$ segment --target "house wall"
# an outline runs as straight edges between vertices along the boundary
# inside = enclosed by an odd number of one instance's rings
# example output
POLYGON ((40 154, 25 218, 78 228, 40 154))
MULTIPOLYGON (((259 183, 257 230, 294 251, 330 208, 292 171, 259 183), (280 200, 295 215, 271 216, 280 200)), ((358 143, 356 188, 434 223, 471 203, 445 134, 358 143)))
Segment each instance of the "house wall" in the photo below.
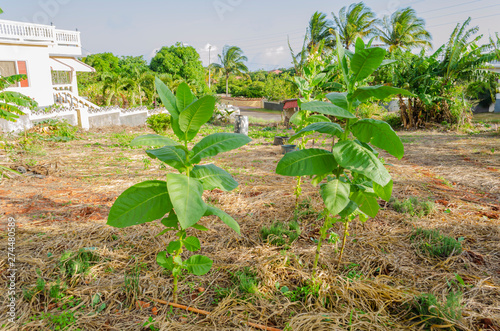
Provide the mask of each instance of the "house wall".
POLYGON ((263 108, 270 110, 275 110, 282 111, 283 109, 284 103, 276 102, 264 101, 263 103, 264 107, 263 108))
POLYGON ((228 105, 232 105, 238 107, 246 107, 263 108, 263 100, 261 99, 254 99, 238 98, 226 97, 222 97, 220 101, 220 103, 228 105))
POLYGON ((14 44, 0 44, 0 61, 26 61, 28 81, 29 83, 29 87, 22 87, 8 88, 7 90, 21 93, 34 99, 37 101, 40 107, 45 107, 54 104, 52 89, 52 84, 48 48, 47 46, 30 46, 14 44))

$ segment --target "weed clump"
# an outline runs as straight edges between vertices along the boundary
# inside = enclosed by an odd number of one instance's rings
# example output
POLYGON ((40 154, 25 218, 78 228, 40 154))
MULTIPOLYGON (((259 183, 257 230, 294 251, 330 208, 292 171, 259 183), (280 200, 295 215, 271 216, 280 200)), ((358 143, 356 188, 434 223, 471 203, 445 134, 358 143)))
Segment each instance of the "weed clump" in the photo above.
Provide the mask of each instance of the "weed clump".
POLYGON ((284 246, 289 247, 300 235, 301 231, 298 222, 292 221, 288 224, 278 221, 273 223, 270 227, 265 227, 261 228, 261 236, 263 241, 267 242, 272 245, 279 246, 284 246))
POLYGON ((413 197, 404 200, 400 200, 396 198, 391 198, 389 202, 394 210, 400 213, 408 214, 412 216, 416 216, 421 217, 429 215, 435 212, 436 208, 435 203, 427 200, 423 201, 415 197, 413 197))
POLYGON ((445 235, 441 234, 439 230, 433 229, 428 229, 416 228, 413 232, 410 238, 413 241, 417 241, 419 249, 425 254, 427 254, 431 256, 445 258, 453 255, 457 255, 461 253, 462 249, 461 242, 463 238, 456 239, 445 235))
POLYGON ((77 275, 86 273, 92 265, 96 264, 100 260, 99 256, 92 251, 93 250, 82 248, 77 253, 69 251, 63 253, 60 259, 59 264, 63 275, 71 277, 77 275))
POLYGON ((415 298, 414 307, 414 311, 421 318, 422 322, 429 326, 436 325, 448 325, 451 323, 455 324, 459 322, 462 316, 462 306, 460 302, 462 295, 461 291, 454 292, 452 291, 447 295, 446 302, 441 303, 433 294, 425 293, 421 294, 415 298))

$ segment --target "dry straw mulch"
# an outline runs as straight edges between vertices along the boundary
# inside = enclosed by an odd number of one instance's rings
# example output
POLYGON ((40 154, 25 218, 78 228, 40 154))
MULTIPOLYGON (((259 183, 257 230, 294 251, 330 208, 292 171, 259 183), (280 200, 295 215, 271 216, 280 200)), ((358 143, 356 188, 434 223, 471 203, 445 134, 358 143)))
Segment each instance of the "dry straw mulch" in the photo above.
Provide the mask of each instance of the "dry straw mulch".
MULTIPOLYGON (((278 290, 283 287, 293 290, 309 283, 319 227, 322 204, 316 188, 304 183, 303 196, 309 203, 301 205, 301 237, 286 250, 264 243, 260 236, 260 229, 276 220, 289 221, 294 219, 293 179, 275 175, 274 170, 281 155, 270 139, 258 139, 237 151, 224 154, 210 161, 232 173, 241 185, 235 192, 227 193, 217 190, 205 193, 205 199, 231 214, 241 224, 242 236, 238 236, 211 216, 200 221, 209 231, 190 230, 198 236, 202 244, 201 252, 214 260, 213 269, 203 277, 188 275, 180 281, 180 303, 212 312, 209 316, 198 315, 159 304, 151 299, 170 300, 173 280, 155 262, 156 254, 165 249, 172 235, 154 237, 162 230, 157 221, 121 230, 106 226, 106 216, 115 198, 126 188, 145 179, 162 178, 164 171, 154 162, 148 167, 143 150, 126 148, 119 144, 120 134, 142 134, 146 130, 118 128, 111 132, 89 132, 83 139, 64 144, 44 143, 42 152, 16 154, 18 164, 34 160, 50 169, 57 162, 57 169, 44 178, 18 177, 0 182, 1 221, 14 216, 18 222, 16 245, 17 289, 34 289, 38 278, 44 278, 46 290, 58 282, 65 282, 64 298, 57 301, 39 293, 28 300, 19 292, 17 303, 18 325, 8 324, 4 330, 49 330, 54 327, 49 318, 29 320, 44 313, 57 315, 72 310, 75 320, 67 330, 147 330, 143 325, 152 316, 156 330, 250 330, 242 321, 249 321, 286 330, 419 330, 427 327, 413 309, 417 294, 432 293, 442 302, 451 290, 462 292, 462 318, 434 328, 465 330, 500 330, 500 219, 499 215, 500 151, 491 152, 491 148, 500 146, 498 135, 466 136, 428 132, 402 134, 407 154, 401 161, 385 155, 395 182, 394 196, 400 199, 416 197, 435 201, 437 208, 432 214, 421 218, 398 213, 382 201, 380 215, 364 224, 352 223, 343 262, 338 266, 338 244, 325 244, 322 249, 316 294, 309 293, 295 302, 278 290), (455 238, 464 237, 462 254, 443 259, 434 258, 422 253, 410 238, 415 227, 434 229, 455 238), (64 252, 76 252, 85 248, 99 257, 86 274, 68 277, 62 273, 60 259, 64 252), (259 282, 257 294, 244 294, 239 291, 232 275, 246 267, 256 273, 259 282), (125 289, 136 269, 140 281, 137 295, 125 289), (72 297, 77 299, 78 306, 61 308, 72 297), (456 275, 460 276, 467 286, 458 285, 456 275), (91 306, 97 293, 100 297, 98 305, 91 306), (223 289, 231 293, 227 297, 218 295, 223 289), (106 304, 102 311, 96 312, 101 303, 106 304)), ((0 245, 0 274, 4 283, 7 272, 6 240, 4 235, 0 245)), ((5 323, 6 304, 0 306, 0 325, 5 323)), ((6 287, 1 287, 2 300, 6 299, 6 287)), ((332 230, 340 234, 344 229, 339 225, 332 230)))

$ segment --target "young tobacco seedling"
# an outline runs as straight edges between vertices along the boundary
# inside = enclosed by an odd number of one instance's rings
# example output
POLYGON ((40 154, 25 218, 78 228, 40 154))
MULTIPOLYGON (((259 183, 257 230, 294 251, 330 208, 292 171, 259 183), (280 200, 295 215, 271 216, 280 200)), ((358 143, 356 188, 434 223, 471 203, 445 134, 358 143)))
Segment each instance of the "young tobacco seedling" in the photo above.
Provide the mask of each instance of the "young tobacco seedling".
POLYGON ((155 180, 145 181, 131 187, 122 193, 115 202, 110 211, 107 224, 116 227, 121 228, 153 221, 159 219, 166 228, 159 235, 172 231, 176 231, 177 240, 171 241, 166 249, 157 255, 157 264, 172 272, 174 280, 173 301, 177 303, 177 280, 184 270, 196 275, 205 275, 211 268, 213 261, 204 255, 194 255, 185 260, 181 256, 184 250, 194 252, 200 249, 200 240, 195 236, 188 236, 186 231, 190 228, 201 230, 208 230, 197 223, 203 216, 216 215, 228 226, 239 234, 240 230, 237 222, 223 211, 204 202, 202 198, 203 191, 218 188, 224 191, 230 191, 236 188, 238 184, 229 173, 212 164, 197 165, 205 158, 238 148, 250 142, 250 138, 242 134, 228 133, 214 133, 202 139, 189 151, 188 143, 194 139, 202 126, 211 118, 215 107, 215 97, 207 96, 197 99, 190 90, 188 85, 183 83, 178 87, 176 97, 162 81, 156 78, 156 89, 164 105, 171 115, 171 124, 178 141, 162 136, 153 134, 137 137, 131 142, 131 146, 149 146, 161 148, 146 150, 147 155, 177 169, 179 173, 166 173, 166 181, 155 180))
POLYGON ((316 272, 321 246, 333 224, 340 221, 345 225, 342 246, 339 257, 340 265, 348 233, 348 224, 357 217, 364 223, 369 217, 375 217, 379 211, 378 197, 388 201, 391 197, 393 183, 391 177, 378 156, 378 152, 368 144, 382 149, 401 160, 404 154, 404 148, 398 136, 386 122, 372 119, 364 119, 358 120, 352 112, 355 105, 371 99, 384 99, 393 94, 413 95, 405 90, 388 86, 362 86, 364 81, 384 62, 385 50, 366 45, 359 37, 355 46, 355 53, 343 48, 339 41, 337 45, 337 63, 340 67, 347 91, 343 93, 335 92, 327 94, 326 98, 331 102, 319 101, 302 103, 302 110, 334 116, 346 120, 343 126, 330 122, 313 123, 304 128, 291 137, 290 141, 315 132, 327 134, 340 139, 333 147, 331 152, 323 149, 311 148, 288 153, 278 163, 276 173, 287 176, 315 176, 311 181, 316 186, 324 180, 328 181, 320 185, 320 192, 325 204, 324 216, 325 220, 320 232, 313 269, 313 277, 316 272))

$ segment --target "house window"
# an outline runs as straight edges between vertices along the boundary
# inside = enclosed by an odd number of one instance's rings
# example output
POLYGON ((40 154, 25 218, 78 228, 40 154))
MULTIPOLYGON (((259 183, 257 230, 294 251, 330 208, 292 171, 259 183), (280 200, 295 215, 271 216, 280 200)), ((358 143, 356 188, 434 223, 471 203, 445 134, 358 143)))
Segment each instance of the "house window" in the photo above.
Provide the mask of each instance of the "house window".
MULTIPOLYGON (((27 75, 27 68, 26 61, 0 61, 0 75, 6 77, 18 74, 22 74, 27 75)), ((28 79, 25 79, 11 86, 12 87, 29 87, 29 84, 28 79)))
POLYGON ((67 71, 52 71, 52 84, 55 85, 70 85, 71 83, 71 72, 67 71))

